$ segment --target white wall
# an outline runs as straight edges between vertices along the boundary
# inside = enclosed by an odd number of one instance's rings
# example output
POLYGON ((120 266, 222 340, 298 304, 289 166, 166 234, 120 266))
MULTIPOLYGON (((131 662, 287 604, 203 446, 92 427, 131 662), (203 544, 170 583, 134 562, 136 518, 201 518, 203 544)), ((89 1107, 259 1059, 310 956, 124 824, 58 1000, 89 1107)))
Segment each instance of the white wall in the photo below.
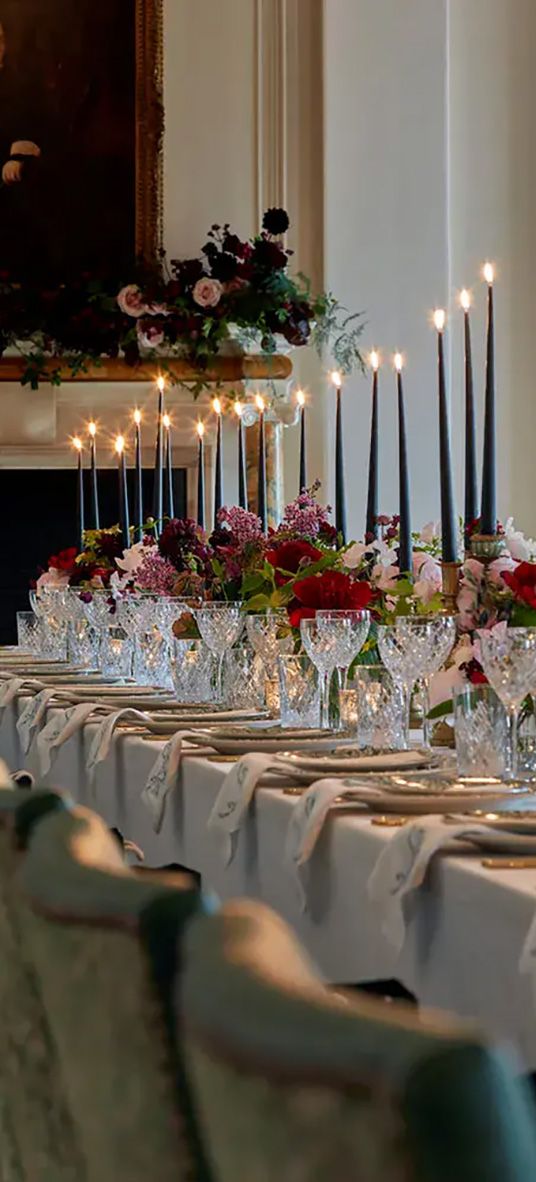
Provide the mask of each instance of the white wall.
MULTIPOLYGON (((428 323, 429 309, 446 300, 448 288, 445 94, 446 90, 446 0, 329 0, 325 5, 325 189, 326 223, 325 258, 327 284, 349 308, 366 310, 365 347, 379 346, 386 360, 381 376, 381 413, 380 508, 385 512, 397 512, 396 403, 391 357, 397 347, 404 352, 407 363, 405 382, 415 525, 437 516, 439 501, 437 470, 437 421, 434 337, 428 323)), ((345 394, 345 450, 350 533, 362 536, 365 512, 370 410, 370 381, 357 376, 348 382, 345 394)))
MULTIPOLYGON (((499 430, 499 470, 498 509, 503 518, 512 511, 523 528, 536 531, 536 503, 534 495, 534 457, 536 442, 536 402, 534 384, 536 282, 536 158, 534 139, 534 113, 536 109, 536 7, 532 0, 450 0, 449 70, 450 76, 450 167, 451 179, 450 230, 453 281, 462 287, 476 279, 474 329, 480 366, 479 392, 482 400, 485 320, 485 294, 477 273, 483 258, 492 257, 497 263, 497 387, 499 430)), ((453 355, 455 378, 459 375, 461 349, 453 355)), ((460 411, 461 377, 455 384, 457 412, 460 411)))

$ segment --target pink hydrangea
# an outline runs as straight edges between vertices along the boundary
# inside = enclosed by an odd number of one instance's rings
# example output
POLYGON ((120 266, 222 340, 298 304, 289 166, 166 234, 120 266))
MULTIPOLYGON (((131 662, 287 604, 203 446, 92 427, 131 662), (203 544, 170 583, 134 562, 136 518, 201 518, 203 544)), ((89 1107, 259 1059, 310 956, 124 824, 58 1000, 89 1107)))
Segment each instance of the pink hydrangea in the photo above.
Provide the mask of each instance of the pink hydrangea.
POLYGON ((172 594, 177 580, 177 572, 171 562, 150 548, 145 556, 135 575, 137 589, 165 595, 172 594))

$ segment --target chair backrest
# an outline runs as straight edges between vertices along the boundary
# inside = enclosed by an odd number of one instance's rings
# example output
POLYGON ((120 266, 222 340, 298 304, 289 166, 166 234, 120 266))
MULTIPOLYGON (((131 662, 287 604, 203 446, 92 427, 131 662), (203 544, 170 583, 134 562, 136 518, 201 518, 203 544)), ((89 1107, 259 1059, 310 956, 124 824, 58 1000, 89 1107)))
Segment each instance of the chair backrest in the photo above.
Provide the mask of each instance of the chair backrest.
POLYGON ((2 1017, 0 1024, 0 1178, 5 1182, 81 1182, 86 1178, 83 1160, 66 1099, 58 1061, 34 970, 25 955, 21 935, 20 895, 16 877, 21 855, 18 850, 17 823, 18 810, 23 806, 27 809, 25 828, 29 832, 42 815, 67 807, 61 797, 49 791, 41 792, 2 788, 0 792, 0 1013, 2 1017))
POLYGON ((87 1182, 204 1182, 208 1175, 185 1080, 172 1012, 175 979, 180 966, 180 946, 184 925, 202 907, 200 896, 184 875, 138 875, 124 865, 119 847, 99 817, 79 807, 71 812, 45 817, 30 835, 20 880, 27 902, 24 914, 24 939, 39 979, 48 1018, 55 1039, 66 1089, 87 1165, 87 1182))
POLYGON ((362 998, 340 997, 326 990, 285 924, 262 905, 241 901, 226 905, 219 914, 192 925, 187 936, 181 997, 182 1023, 189 1072, 217 1182, 274 1182, 323 1182, 342 1178, 347 1182, 524 1182, 536 1176, 536 1149, 532 1105, 504 1062, 470 1031, 437 1018, 417 1020, 409 1010, 362 998))

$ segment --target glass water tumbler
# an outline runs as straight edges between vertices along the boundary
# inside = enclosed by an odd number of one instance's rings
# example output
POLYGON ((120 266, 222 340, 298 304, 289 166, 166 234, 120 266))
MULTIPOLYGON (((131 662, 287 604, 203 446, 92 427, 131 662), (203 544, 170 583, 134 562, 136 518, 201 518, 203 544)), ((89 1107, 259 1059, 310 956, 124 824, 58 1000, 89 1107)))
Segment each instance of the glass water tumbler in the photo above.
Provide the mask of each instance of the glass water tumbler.
POLYGON ((174 691, 179 702, 189 704, 202 704, 209 703, 214 700, 215 692, 215 661, 213 655, 201 639, 174 639, 172 673, 174 691))
POLYGON ((455 724, 455 742, 458 773, 463 776, 472 777, 503 777, 506 771, 507 717, 505 708, 491 686, 485 685, 477 686, 469 685, 456 695, 454 704, 455 724))
POLYGON ((17 638, 18 646, 26 653, 42 656, 42 644, 43 630, 41 618, 36 615, 33 611, 27 611, 23 612, 17 612, 17 638))
POLYGON ((280 657, 278 662, 280 686, 281 725, 291 727, 316 728, 320 727, 320 680, 318 671, 306 654, 300 655, 288 655, 280 657))
POLYGON ((121 627, 116 625, 109 625, 102 630, 101 634, 100 657, 100 669, 104 677, 110 678, 127 679, 132 675, 133 649, 133 642, 121 627))

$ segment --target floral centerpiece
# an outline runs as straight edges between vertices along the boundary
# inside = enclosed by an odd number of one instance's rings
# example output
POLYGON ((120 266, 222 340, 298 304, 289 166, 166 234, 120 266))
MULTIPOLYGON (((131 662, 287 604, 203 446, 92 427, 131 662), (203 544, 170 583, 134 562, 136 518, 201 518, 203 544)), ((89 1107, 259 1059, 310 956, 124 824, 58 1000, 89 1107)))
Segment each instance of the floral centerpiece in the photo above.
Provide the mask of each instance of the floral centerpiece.
MULTIPOLYGON (((0 273, 0 353, 14 347, 26 361, 22 382, 36 388, 45 373, 45 361, 56 358, 59 364, 46 379, 58 385, 62 366, 70 367, 73 377, 104 358, 114 359, 121 355, 129 366, 157 357, 159 349, 167 356, 184 356, 202 372, 230 341, 237 341, 244 349, 259 348, 266 353, 276 352, 280 338, 295 348, 312 342, 320 351, 329 346, 336 366, 345 373, 363 362, 358 346, 362 327, 361 314, 349 314, 330 293, 313 294, 309 281, 303 275, 293 276, 289 270, 292 252, 285 247, 283 237, 290 225, 285 209, 266 210, 260 233, 248 240, 240 239, 228 225, 213 225, 198 257, 160 262, 151 269, 146 268, 118 286, 117 281, 100 276, 81 276, 77 282, 45 289, 13 282, 7 273, 0 273)), ((172 366, 160 365, 172 375, 172 366)))

